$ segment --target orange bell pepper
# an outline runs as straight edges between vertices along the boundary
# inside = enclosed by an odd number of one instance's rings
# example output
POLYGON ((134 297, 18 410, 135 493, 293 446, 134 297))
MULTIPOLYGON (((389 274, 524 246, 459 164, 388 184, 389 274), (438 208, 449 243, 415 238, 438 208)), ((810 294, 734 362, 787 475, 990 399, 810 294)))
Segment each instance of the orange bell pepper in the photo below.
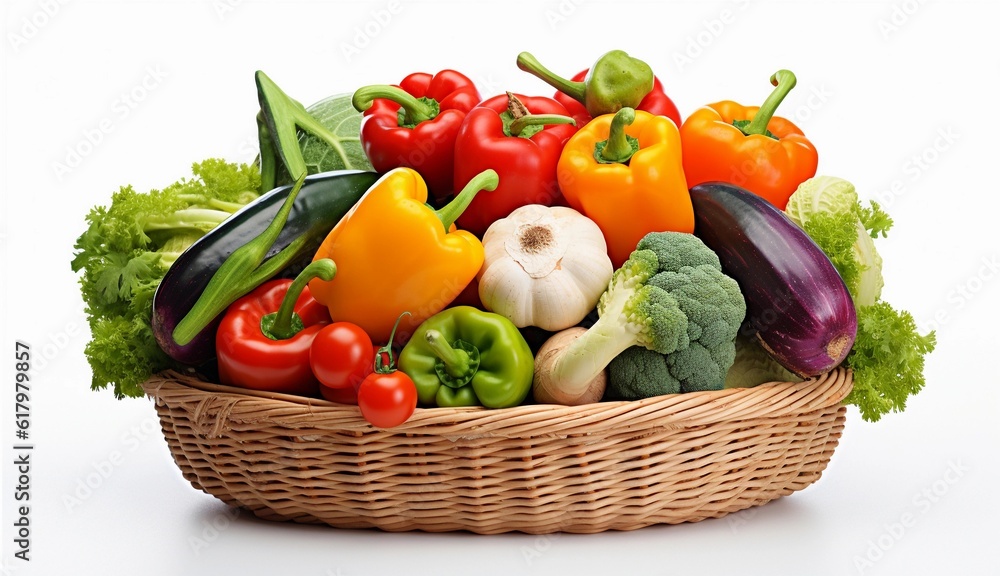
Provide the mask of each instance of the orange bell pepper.
POLYGON ((331 231, 319 247, 314 258, 337 258, 338 274, 329 281, 315 279, 308 285, 314 298, 328 307, 332 320, 351 322, 363 328, 376 343, 387 342, 395 324, 403 312, 410 312, 399 325, 396 340, 404 342, 420 323, 445 308, 475 277, 484 262, 484 249, 479 239, 467 231, 454 229, 453 223, 480 190, 493 190, 499 181, 495 171, 487 170, 474 177, 449 204, 437 211, 427 205, 428 189, 422 177, 414 170, 402 167, 386 172, 331 231))
POLYGON ((683 163, 689 186, 711 181, 723 181, 740 186, 764 198, 783 211, 790 196, 802 182, 815 175, 819 163, 816 149, 795 124, 784 118, 774 116, 777 107, 796 83, 795 75, 786 70, 780 70, 771 76, 771 82, 776 88, 761 107, 747 107, 732 101, 721 101, 698 109, 685 120, 680 131, 684 154, 683 163))
POLYGON ((694 229, 694 214, 681 159, 681 144, 678 128, 669 118, 630 108, 623 108, 616 113, 601 115, 588 123, 569 139, 565 145, 557 166, 557 175, 560 188, 569 205, 594 221, 602 231, 608 246, 608 253, 616 269, 625 262, 643 236, 650 232, 669 231, 692 233, 694 229))

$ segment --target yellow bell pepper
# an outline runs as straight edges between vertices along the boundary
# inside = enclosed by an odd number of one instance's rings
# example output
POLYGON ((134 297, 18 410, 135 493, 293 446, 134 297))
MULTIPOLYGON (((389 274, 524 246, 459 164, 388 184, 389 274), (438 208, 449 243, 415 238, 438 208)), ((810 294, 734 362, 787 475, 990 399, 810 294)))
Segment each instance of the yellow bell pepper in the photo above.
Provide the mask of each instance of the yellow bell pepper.
POLYGON ((425 320, 443 309, 454 300, 477 274, 484 261, 484 251, 480 240, 469 232, 455 229, 453 223, 480 190, 493 190, 499 181, 495 171, 487 170, 472 179, 451 203, 437 211, 427 205, 428 189, 422 177, 411 168, 396 168, 383 175, 331 231, 316 252, 314 259, 331 258, 337 263, 337 275, 331 280, 315 279, 308 284, 313 297, 328 307, 332 320, 352 322, 363 328, 376 343, 387 342, 394 325, 403 312, 410 312, 399 325, 396 336, 403 341, 425 320))
POLYGON ((624 107, 616 113, 599 116, 584 126, 567 141, 557 165, 558 184, 569 205, 594 221, 603 232, 613 265, 617 268, 625 262, 643 236, 650 232, 670 231, 694 233, 694 213, 682 164, 679 130, 670 118, 624 107))

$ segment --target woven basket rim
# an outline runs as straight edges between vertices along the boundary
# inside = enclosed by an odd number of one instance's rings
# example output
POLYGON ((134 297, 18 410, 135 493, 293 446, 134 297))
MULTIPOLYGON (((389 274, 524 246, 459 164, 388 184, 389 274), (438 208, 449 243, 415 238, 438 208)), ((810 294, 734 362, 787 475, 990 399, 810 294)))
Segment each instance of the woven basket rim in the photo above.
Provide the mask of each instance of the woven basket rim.
MULTIPOLYGON (((721 420, 736 420, 810 412, 840 404, 852 390, 852 373, 844 368, 837 368, 828 373, 799 382, 768 382, 755 387, 658 396, 634 401, 613 401, 574 406, 530 403, 503 409, 489 409, 481 407, 431 408, 418 407, 405 424, 386 430, 396 433, 429 433, 456 437, 506 435, 510 429, 517 429, 516 437, 530 430, 547 435, 573 435, 626 429, 647 430, 653 420, 657 428, 708 426, 721 420)), ((158 402, 162 393, 186 389, 196 392, 201 402, 214 404, 232 420, 252 424, 251 420, 241 420, 240 413, 254 414, 253 419, 263 425, 281 425, 293 428, 308 428, 365 431, 376 429, 363 419, 357 406, 337 403, 322 399, 246 389, 210 382, 200 376, 167 370, 153 376, 143 384, 146 394, 158 402)))

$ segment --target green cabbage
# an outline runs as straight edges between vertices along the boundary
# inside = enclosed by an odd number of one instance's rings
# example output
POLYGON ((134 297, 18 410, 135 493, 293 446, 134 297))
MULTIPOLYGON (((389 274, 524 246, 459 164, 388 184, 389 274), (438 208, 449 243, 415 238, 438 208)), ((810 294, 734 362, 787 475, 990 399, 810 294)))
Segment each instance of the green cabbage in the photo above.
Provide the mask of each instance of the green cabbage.
POLYGON ((302 154, 310 173, 316 173, 342 169, 373 170, 372 166, 365 153, 359 138, 361 122, 363 115, 354 108, 351 102, 351 94, 341 94, 326 98, 307 107, 307 111, 319 121, 334 137, 335 146, 311 134, 304 133, 300 139, 302 154))
MULTIPOLYGON (((321 100, 307 107, 306 111, 316 119, 329 133, 325 139, 304 131, 300 131, 299 144, 308 174, 312 174, 345 169, 372 171, 373 167, 364 151, 360 138, 360 127, 363 115, 354 108, 351 102, 352 94, 338 94, 321 100)), ((283 163, 279 163, 277 168, 276 185, 285 185, 294 183, 283 163)))
POLYGON ((724 388, 741 388, 754 387, 767 382, 799 382, 803 380, 785 368, 766 352, 756 339, 746 334, 741 330, 735 340, 735 360, 726 375, 724 388))

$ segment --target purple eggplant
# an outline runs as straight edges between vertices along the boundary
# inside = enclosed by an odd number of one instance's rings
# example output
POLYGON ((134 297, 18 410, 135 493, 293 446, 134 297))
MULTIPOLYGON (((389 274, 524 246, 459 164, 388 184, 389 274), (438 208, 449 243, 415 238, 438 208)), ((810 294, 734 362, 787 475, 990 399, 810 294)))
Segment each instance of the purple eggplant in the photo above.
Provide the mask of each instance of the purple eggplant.
POLYGON ((852 348, 857 330, 856 310, 848 289, 830 260, 818 245, 780 210, 764 199, 740 187, 727 183, 711 182, 697 185, 690 190, 695 216, 695 234, 719 256, 724 272, 738 281, 747 303, 747 315, 744 326, 779 363, 792 372, 806 378, 824 373, 840 365, 852 348))

